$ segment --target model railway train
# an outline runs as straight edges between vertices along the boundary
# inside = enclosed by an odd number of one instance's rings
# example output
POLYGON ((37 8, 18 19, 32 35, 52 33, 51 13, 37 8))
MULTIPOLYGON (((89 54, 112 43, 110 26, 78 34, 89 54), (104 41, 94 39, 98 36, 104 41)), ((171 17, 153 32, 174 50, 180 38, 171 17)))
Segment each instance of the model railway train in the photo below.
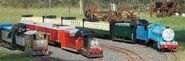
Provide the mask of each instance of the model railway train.
POLYGON ((34 20, 39 18, 37 17, 34 17, 30 16, 32 17, 22 17, 22 19, 35 22, 38 23, 43 23, 41 22, 47 23, 51 23, 59 25, 68 25, 75 26, 79 28, 88 29, 94 32, 96 35, 101 36, 107 37, 113 40, 117 40, 131 42, 145 42, 143 43, 151 45, 155 48, 159 50, 168 49, 175 49, 179 47, 177 41, 174 40, 174 35, 175 35, 173 30, 168 27, 166 27, 160 24, 152 24, 147 21, 148 20, 143 19, 139 19, 135 21, 131 22, 91 22, 87 20, 89 19, 79 20, 74 17, 68 17, 56 18, 56 16, 47 16, 39 17, 43 20, 34 20))
POLYGON ((78 29, 73 26, 63 26, 50 23, 35 23, 35 22, 24 19, 21 19, 20 23, 22 23, 26 25, 27 29, 31 30, 35 30, 44 32, 48 34, 49 34, 48 37, 49 41, 56 42, 54 43, 59 43, 60 47, 63 49, 69 50, 74 52, 81 53, 81 54, 86 56, 89 57, 103 57, 103 50, 99 45, 99 43, 95 37, 94 39, 94 34, 90 31, 82 29, 78 29))
POLYGON ((45 33, 37 31, 31 30, 27 31, 24 25, 20 24, 12 25, 14 24, 0 24, 1 40, 2 41, 7 43, 10 44, 11 47, 8 48, 15 49, 19 49, 23 50, 29 55, 35 55, 33 56, 40 55, 46 55, 50 54, 48 52, 48 43, 47 45, 48 40, 45 33))

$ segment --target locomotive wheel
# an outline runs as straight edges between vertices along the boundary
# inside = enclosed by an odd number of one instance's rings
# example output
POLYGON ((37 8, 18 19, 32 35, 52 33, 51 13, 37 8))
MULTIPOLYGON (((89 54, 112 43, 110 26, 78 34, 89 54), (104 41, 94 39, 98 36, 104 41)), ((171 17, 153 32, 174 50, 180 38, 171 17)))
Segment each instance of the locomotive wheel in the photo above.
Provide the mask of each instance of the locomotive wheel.
POLYGON ((160 51, 163 51, 157 47, 157 42, 154 41, 152 44, 152 47, 158 51, 162 52, 160 51))
POLYGON ((156 49, 157 49, 157 45, 156 42, 153 42, 152 45, 153 48, 156 49))
POLYGON ((60 43, 56 42, 55 41, 55 46, 60 47, 62 45, 60 43))
POLYGON ((146 45, 150 47, 154 47, 153 46, 154 41, 149 39, 149 41, 146 45))

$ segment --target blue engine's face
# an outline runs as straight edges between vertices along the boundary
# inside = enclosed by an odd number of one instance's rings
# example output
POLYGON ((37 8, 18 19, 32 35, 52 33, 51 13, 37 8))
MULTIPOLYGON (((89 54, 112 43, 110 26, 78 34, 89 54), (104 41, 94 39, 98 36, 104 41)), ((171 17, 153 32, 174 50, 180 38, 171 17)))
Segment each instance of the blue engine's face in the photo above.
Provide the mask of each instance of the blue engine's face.
POLYGON ((174 38, 175 34, 173 30, 160 24, 150 24, 148 27, 148 38, 159 42, 170 42, 174 40, 174 38))
POLYGON ((178 48, 178 44, 177 41, 174 40, 174 38, 175 34, 173 30, 169 28, 159 24, 150 24, 148 27, 148 39, 150 39, 159 43, 156 44, 157 47, 155 48, 161 49, 165 49, 165 48, 169 49, 173 49, 178 48))

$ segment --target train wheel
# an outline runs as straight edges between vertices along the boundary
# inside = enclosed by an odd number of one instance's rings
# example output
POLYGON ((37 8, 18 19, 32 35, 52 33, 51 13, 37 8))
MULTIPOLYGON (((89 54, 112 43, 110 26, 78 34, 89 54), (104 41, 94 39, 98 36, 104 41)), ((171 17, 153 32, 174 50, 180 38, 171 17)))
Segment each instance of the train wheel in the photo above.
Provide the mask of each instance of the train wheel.
POLYGON ((62 45, 60 43, 56 42, 54 42, 55 46, 60 47, 62 45))
POLYGON ((154 41, 150 40, 149 41, 146 45, 150 47, 153 47, 153 42, 154 41))
POLYGON ((154 49, 157 49, 157 44, 158 43, 154 42, 153 41, 152 46, 154 49))
POLYGON ((162 52, 160 51, 163 51, 157 47, 157 42, 153 42, 152 47, 158 51, 162 52))

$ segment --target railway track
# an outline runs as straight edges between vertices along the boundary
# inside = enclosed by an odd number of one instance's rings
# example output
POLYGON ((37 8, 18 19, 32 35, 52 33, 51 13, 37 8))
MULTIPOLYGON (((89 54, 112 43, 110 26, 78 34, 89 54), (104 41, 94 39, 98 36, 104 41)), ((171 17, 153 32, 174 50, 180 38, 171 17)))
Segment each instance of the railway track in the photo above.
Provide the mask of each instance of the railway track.
POLYGON ((34 58, 39 61, 66 61, 68 60, 54 58, 53 57, 45 56, 35 56, 34 58))
POLYGON ((171 52, 171 54, 175 57, 175 61, 179 61, 178 58, 174 52, 171 52))
POLYGON ((144 61, 144 59, 138 54, 132 51, 122 48, 114 46, 112 46, 109 44, 110 45, 104 44, 100 44, 101 47, 104 48, 110 49, 114 51, 123 53, 125 55, 126 54, 128 58, 128 61, 144 61))
POLYGON ((179 60, 175 53, 173 52, 163 52, 163 53, 165 56, 165 61, 179 61, 179 60))

